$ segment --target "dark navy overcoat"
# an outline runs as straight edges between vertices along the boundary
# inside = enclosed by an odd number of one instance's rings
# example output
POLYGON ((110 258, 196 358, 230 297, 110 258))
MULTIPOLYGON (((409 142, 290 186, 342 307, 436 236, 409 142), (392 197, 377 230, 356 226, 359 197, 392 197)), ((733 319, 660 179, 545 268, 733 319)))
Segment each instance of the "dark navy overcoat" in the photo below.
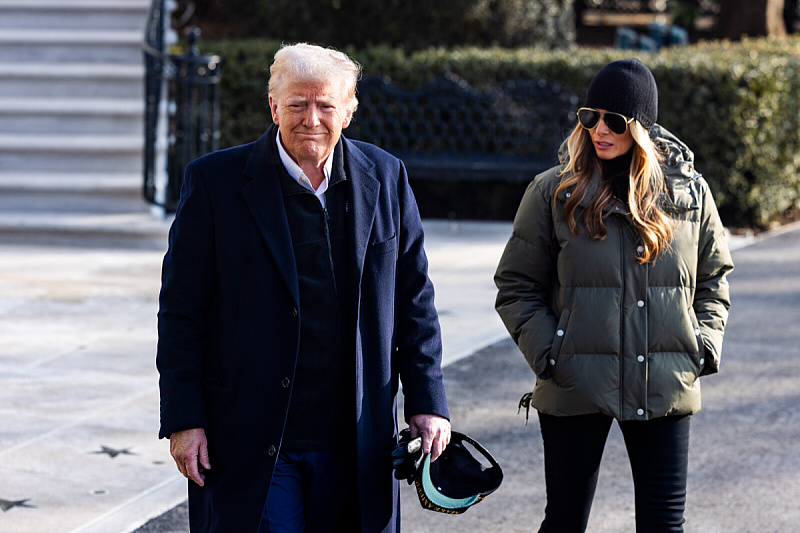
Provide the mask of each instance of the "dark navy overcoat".
MULTIPOLYGON (((293 250, 278 175, 279 162, 270 146, 278 133, 274 125, 256 142, 208 154, 188 165, 164 263, 158 325, 159 334, 157 364, 160 374, 161 406, 161 438, 184 429, 204 427, 208 439, 211 469, 202 488, 189 481, 191 531, 256 532, 281 441, 291 395, 303 310, 299 304, 299 291, 293 250)), ((428 277, 420 216, 402 162, 373 145, 341 138, 345 172, 350 184, 347 211, 350 215, 350 262, 355 320, 355 415, 358 494, 364 533, 399 531, 398 483, 392 477, 390 453, 397 439, 396 400, 399 378, 403 385, 406 421, 415 414, 428 413, 448 417, 441 367, 441 340, 432 284, 428 277)))

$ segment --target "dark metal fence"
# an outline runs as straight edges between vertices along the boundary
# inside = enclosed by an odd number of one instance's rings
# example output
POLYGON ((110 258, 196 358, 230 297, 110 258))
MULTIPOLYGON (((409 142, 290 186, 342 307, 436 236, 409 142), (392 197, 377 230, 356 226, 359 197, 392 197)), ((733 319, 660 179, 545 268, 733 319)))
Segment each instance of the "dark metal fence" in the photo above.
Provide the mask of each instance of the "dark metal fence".
POLYGON ((165 0, 153 0, 149 11, 143 46, 145 67, 145 104, 144 197, 148 202, 162 207, 169 213, 177 208, 185 165, 200 156, 218 149, 221 134, 219 124, 219 85, 221 74, 220 57, 216 55, 201 55, 196 44, 200 34, 198 28, 190 28, 186 35, 188 52, 179 56, 167 53, 164 32, 169 14, 165 11, 165 0))
POLYGON ((372 143, 403 159, 410 177, 416 180, 459 181, 529 182, 535 175, 557 164, 557 153, 561 143, 577 123, 578 97, 556 85, 540 80, 511 80, 489 92, 478 92, 463 80, 452 74, 440 76, 422 87, 409 91, 393 86, 389 80, 379 76, 365 76, 358 84, 359 105, 352 123, 346 131, 347 137, 372 143))
MULTIPOLYGON (((588 9, 603 11, 626 13, 664 13, 668 11, 670 6, 668 0, 582 0, 582 4, 588 9)), ((696 9, 698 15, 707 15, 718 14, 722 0, 684 0, 684 3, 689 5, 696 9)))

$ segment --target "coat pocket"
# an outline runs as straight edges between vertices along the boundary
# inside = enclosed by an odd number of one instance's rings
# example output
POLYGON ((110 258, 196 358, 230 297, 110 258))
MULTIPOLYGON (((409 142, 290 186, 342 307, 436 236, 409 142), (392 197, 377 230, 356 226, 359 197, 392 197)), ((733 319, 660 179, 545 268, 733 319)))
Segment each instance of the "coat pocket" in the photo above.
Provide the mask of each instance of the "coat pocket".
POLYGON ((554 367, 558 364, 563 343, 565 338, 570 316, 570 312, 568 309, 564 309, 561 314, 548 357, 546 362, 550 367, 554 367))
POLYGON ((388 239, 380 242, 376 242, 371 245, 374 255, 378 256, 386 254, 391 252, 397 249, 397 242, 396 233, 388 239))
POLYGON ((702 371, 705 361, 705 348, 702 340, 700 326, 693 308, 689 307, 688 312, 692 329, 691 334, 695 341, 696 351, 690 355, 692 355, 694 362, 697 366, 697 375, 699 376, 702 371))

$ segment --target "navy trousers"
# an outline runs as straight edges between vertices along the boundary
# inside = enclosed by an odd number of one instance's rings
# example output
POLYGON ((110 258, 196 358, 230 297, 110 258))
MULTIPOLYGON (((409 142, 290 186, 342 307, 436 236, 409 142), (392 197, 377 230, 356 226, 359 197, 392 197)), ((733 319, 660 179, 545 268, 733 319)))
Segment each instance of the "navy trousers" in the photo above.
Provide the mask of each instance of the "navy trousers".
POLYGON ((360 523, 355 464, 351 451, 322 450, 318 451, 280 453, 275 468, 263 511, 258 533, 314 533, 357 532, 361 530, 360 523))
MULTIPOLYGON (((601 458, 613 418, 600 414, 560 417, 538 413, 543 438, 547 500, 544 520, 539 531, 543 533, 583 533, 586 529, 597 484, 601 458)), ((635 491, 636 531, 642 533, 683 532, 688 462, 689 428, 690 416, 670 416, 644 421, 628 421, 620 423, 631 465, 635 491)))

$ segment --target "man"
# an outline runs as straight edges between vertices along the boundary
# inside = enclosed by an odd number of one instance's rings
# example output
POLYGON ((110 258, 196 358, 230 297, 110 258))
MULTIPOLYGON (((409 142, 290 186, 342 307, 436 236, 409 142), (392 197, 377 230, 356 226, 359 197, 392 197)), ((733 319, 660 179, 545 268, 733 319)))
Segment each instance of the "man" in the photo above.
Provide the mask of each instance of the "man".
POLYGON ((450 440, 450 428, 441 371, 441 341, 432 285, 428 277, 421 222, 402 162, 374 146, 341 137, 357 105, 355 87, 361 68, 342 53, 305 44, 281 48, 270 69, 269 102, 274 124, 256 142, 207 155, 188 165, 163 267, 157 360, 161 393, 161 437, 170 437, 170 450, 179 470, 189 479, 190 530, 219 532, 294 531, 394 532, 399 529, 398 483, 392 477, 390 453, 397 440, 396 395, 400 378, 405 394, 405 417, 414 436, 422 435, 424 451, 436 459, 450 440))

